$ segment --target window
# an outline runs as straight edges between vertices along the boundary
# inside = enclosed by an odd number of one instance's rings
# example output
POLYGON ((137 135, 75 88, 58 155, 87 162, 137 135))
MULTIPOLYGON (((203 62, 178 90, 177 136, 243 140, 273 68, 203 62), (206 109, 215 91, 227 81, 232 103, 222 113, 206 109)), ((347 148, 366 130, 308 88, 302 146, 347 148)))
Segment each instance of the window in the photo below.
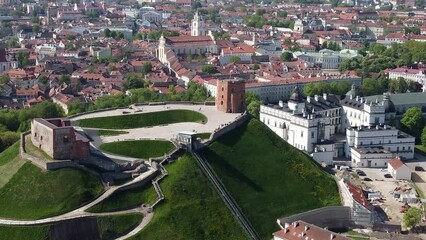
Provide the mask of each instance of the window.
POLYGON ((221 101, 221 105, 223 105, 223 101, 221 101))
POLYGON ((391 141, 391 140, 389 140, 388 142, 390 145, 391 141))
POLYGON ((376 166, 377 166, 377 163, 373 164, 376 166))
POLYGON ((409 145, 408 150, 411 150, 411 147, 409 145))
POLYGON ((303 137, 303 131, 301 131, 301 137, 303 137))
POLYGON ((373 142, 371 140, 370 145, 373 145, 373 142))
POLYGON ((311 138, 315 138, 314 137, 315 134, 313 130, 311 133, 311 138))
POLYGON ((403 147, 402 149, 404 152, 405 148, 405 147, 403 147))

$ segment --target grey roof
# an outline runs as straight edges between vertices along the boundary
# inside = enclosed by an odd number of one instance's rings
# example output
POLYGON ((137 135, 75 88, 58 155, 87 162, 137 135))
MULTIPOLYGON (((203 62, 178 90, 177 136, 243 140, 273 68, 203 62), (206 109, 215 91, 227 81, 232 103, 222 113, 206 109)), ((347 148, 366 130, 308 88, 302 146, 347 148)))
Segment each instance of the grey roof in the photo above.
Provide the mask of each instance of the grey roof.
MULTIPOLYGON (((400 105, 424 104, 426 105, 426 92, 413 92, 409 93, 404 93, 390 94, 390 99, 394 104, 395 106, 400 105)), ((383 99, 383 95, 373 95, 375 96, 370 96, 366 97, 367 99, 371 101, 375 101, 377 99, 381 102, 383 99)))

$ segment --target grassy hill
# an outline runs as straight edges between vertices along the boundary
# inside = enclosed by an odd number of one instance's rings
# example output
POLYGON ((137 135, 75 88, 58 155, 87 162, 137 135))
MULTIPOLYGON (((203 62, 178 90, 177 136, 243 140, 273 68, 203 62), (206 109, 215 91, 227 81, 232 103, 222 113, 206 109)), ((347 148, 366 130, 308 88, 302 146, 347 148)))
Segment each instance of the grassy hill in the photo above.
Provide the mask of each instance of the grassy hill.
POLYGON ((245 234, 211 184, 203 174, 191 156, 186 155, 167 167, 169 174, 160 184, 163 190, 166 200, 155 208, 154 216, 150 223, 137 235, 131 239, 148 239, 152 240, 161 239, 203 239, 207 240, 228 239, 236 240, 241 239, 247 239, 245 234))
POLYGON ((202 151, 202 155, 209 161, 215 171, 263 239, 270 239, 273 232, 279 229, 276 223, 277 218, 329 205, 339 205, 340 202, 337 185, 331 176, 321 169, 319 165, 309 157, 291 146, 266 127, 262 122, 252 118, 250 121, 223 136, 202 151))
POLYGON ((147 159, 151 157, 158 157, 168 153, 172 151, 175 147, 170 141, 152 140, 136 140, 132 141, 125 141, 105 143, 99 147, 104 151, 120 155, 132 157, 139 158, 147 159))
POLYGON ((185 122, 196 122, 205 123, 207 120, 206 116, 198 112, 193 111, 189 110, 166 110, 168 111, 153 112, 137 114, 121 115, 117 116, 101 117, 85 119, 79 120, 79 126, 84 127, 94 128, 113 129, 127 129, 147 127, 176 123, 185 122))
POLYGON ((113 194, 103 201, 88 209, 89 212, 99 213, 100 212, 109 212, 129 209, 139 207, 145 203, 151 204, 157 199, 157 195, 152 185, 151 184, 147 184, 139 187, 121 191, 114 192, 113 194))
MULTIPOLYGON (((135 228, 140 223, 143 216, 140 214, 124 214, 126 215, 103 216, 97 217, 97 221, 99 229, 99 233, 102 240, 110 240, 115 239, 126 234, 135 228)), ((47 240, 52 239, 50 233, 52 228, 52 224, 46 224, 48 225, 26 226, 0 226, 0 239, 9 240, 47 240)))
POLYGON ((25 163, 0 190, 0 217, 6 218, 25 219, 37 219, 56 215, 67 212, 87 202, 92 200, 103 192, 103 187, 99 179, 80 170, 72 169, 64 169, 53 171, 44 172, 30 163, 25 163))
POLYGON ((0 188, 2 188, 13 176, 24 164, 26 162, 19 157, 19 141, 14 144, 0 153, 0 188))

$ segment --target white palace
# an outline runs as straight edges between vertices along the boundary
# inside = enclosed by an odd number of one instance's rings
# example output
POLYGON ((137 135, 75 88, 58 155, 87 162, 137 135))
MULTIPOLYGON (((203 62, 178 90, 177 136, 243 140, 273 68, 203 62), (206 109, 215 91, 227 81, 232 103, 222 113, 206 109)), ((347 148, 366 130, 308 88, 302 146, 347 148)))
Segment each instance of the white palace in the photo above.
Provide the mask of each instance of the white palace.
POLYGON ((260 109, 260 120, 264 123, 279 136, 295 147, 310 154, 319 163, 333 164, 333 158, 346 158, 351 160, 352 166, 363 167, 386 167, 388 159, 398 156, 408 159, 413 159, 415 141, 413 137, 386 124, 388 119, 395 114, 390 101, 386 94, 381 101, 368 101, 360 97, 354 97, 354 88, 342 101, 339 96, 325 94, 318 96, 304 98, 297 87, 287 103, 280 101, 278 105, 263 105, 260 109))

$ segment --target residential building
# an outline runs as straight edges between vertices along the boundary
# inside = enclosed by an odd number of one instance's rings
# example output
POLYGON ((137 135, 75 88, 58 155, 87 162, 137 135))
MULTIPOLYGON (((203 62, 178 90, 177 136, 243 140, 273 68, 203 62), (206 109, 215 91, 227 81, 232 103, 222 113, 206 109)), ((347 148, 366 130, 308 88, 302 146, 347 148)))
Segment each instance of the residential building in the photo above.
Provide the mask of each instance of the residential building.
POLYGON ((390 160, 388 160, 388 167, 387 169, 390 174, 397 180, 411 180, 412 170, 405 164, 402 161, 399 157, 397 157, 390 160))
POLYGON ((300 240, 304 239, 309 240, 313 239, 317 240, 347 240, 351 239, 341 235, 328 230, 300 220, 280 227, 283 229, 273 233, 273 240, 300 240))
POLYGON ((359 59, 362 57, 356 50, 352 50, 346 49, 339 52, 327 49, 323 49, 318 52, 293 52, 294 57, 301 59, 307 62, 319 65, 324 69, 339 69, 340 63, 348 59, 359 59))
POLYGON ((340 188, 342 192, 343 205, 351 208, 352 214, 352 219, 356 225, 367 227, 371 227, 374 224, 375 220, 374 208, 370 202, 368 202, 366 197, 362 188, 356 186, 343 179, 339 181, 340 188))
POLYGON ((405 67, 400 67, 388 71, 388 75, 389 79, 397 79, 401 77, 407 80, 413 81, 423 85, 426 84, 426 68, 421 67, 416 69, 405 67))

